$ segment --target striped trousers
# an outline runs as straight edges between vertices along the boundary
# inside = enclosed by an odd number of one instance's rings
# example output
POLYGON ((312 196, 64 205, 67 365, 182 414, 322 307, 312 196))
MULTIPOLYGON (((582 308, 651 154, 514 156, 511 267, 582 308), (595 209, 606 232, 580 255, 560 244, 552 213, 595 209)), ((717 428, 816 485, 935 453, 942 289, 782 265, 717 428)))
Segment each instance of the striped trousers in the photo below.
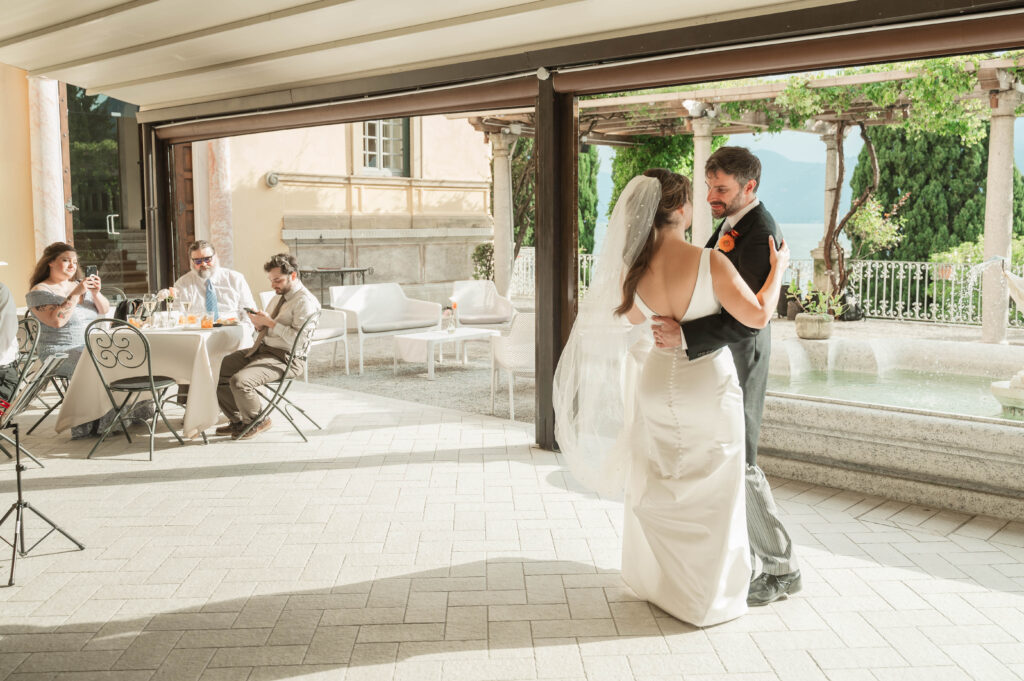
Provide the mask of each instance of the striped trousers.
POLYGON ((753 566, 755 556, 761 559, 763 572, 774 575, 782 575, 795 571, 797 567, 791 538, 779 518, 779 513, 769 485, 762 470, 757 465, 747 465, 745 477, 746 485, 746 510, 748 534, 753 566))
POLYGON ((743 391, 745 425, 746 469, 746 506, 748 533, 752 557, 761 558, 763 572, 775 575, 787 574, 798 569, 791 539, 782 523, 769 485, 762 471, 757 465, 757 451, 767 384, 771 346, 771 333, 768 327, 752 337, 730 345, 740 385, 743 391))

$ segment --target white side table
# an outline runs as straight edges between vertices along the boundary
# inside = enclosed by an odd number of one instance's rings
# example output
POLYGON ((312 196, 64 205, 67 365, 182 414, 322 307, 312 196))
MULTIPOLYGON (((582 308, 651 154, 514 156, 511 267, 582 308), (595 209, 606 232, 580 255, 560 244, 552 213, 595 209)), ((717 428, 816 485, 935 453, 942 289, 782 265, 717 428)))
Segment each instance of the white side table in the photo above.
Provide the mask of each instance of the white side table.
POLYGON ((443 361, 443 343, 452 342, 456 343, 456 354, 458 356, 461 344, 462 363, 466 364, 467 356, 464 341, 475 340, 484 340, 500 334, 497 330, 466 327, 458 327, 452 333, 443 329, 416 333, 394 335, 394 349, 393 372, 397 375, 399 357, 403 344, 407 355, 411 349, 413 354, 425 354, 425 359, 427 366, 428 380, 435 380, 435 364, 434 351, 436 346, 438 353, 438 362, 443 361))

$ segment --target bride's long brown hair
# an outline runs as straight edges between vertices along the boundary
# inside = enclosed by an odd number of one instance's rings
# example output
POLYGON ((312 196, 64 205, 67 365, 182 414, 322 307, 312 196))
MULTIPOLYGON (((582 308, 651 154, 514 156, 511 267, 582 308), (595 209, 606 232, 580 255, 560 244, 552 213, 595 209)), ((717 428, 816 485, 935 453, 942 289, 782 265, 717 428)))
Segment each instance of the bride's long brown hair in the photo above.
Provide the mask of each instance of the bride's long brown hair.
POLYGON ((692 200, 692 186, 690 180, 682 175, 663 168, 652 168, 642 174, 657 179, 661 184, 662 196, 653 221, 653 226, 640 252, 627 272, 623 281, 623 301, 615 310, 616 315, 624 315, 633 307, 637 286, 641 278, 648 268, 652 259, 658 231, 670 225, 672 213, 692 200))

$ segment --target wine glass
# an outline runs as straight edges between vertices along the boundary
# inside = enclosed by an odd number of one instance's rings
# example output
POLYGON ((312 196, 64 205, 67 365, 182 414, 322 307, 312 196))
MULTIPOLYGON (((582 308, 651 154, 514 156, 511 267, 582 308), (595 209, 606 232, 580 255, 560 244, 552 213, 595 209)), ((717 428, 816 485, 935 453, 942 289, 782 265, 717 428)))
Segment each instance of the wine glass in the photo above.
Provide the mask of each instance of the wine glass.
POLYGON ((152 322, 152 316, 157 304, 157 294, 147 293, 142 295, 143 307, 146 313, 146 319, 152 322))

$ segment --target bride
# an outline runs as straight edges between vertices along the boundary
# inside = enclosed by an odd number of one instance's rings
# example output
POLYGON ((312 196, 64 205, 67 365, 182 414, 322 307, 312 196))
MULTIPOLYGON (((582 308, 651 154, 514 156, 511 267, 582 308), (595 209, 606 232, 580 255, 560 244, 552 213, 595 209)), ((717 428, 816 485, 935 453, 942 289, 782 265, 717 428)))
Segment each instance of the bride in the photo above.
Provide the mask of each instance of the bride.
POLYGON ((692 219, 692 188, 689 179, 664 169, 651 169, 630 181, 616 203, 592 279, 554 377, 555 436, 572 472, 584 485, 605 496, 624 497, 622 578, 637 594, 680 620, 706 627, 744 614, 751 571, 744 504, 744 421, 742 396, 728 347, 690 362, 682 348, 655 349, 650 318, 663 314, 682 321, 716 313, 723 307, 746 327, 761 328, 768 324, 778 299, 782 274, 789 260, 788 246, 770 244, 771 273, 761 291, 753 293, 723 254, 686 243, 684 234, 692 219))

